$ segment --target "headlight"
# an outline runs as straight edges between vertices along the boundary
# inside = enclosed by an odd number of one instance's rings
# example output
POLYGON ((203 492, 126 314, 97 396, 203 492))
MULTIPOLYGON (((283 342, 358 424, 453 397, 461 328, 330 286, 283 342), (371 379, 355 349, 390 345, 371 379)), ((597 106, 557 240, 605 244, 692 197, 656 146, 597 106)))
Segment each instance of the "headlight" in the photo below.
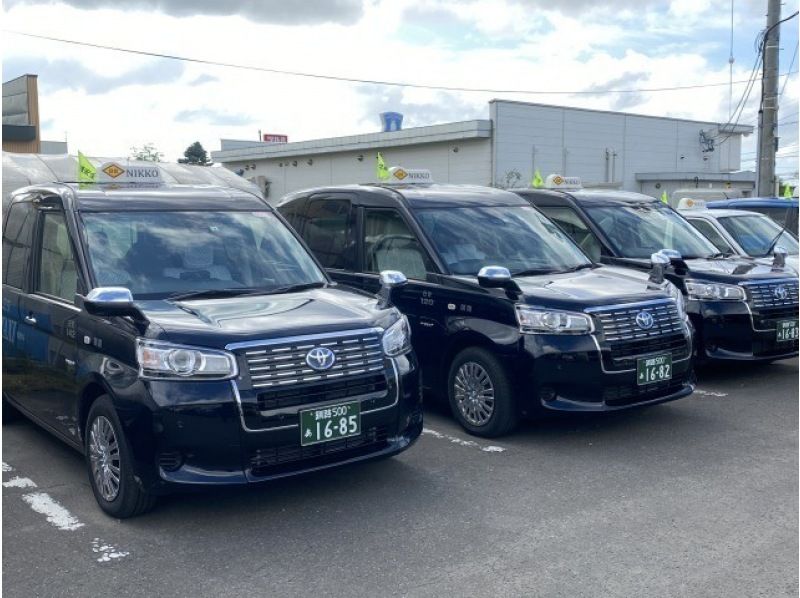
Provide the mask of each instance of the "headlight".
POLYGON ((587 315, 571 312, 539 309, 517 306, 516 310, 517 318, 520 328, 520 332, 527 334, 586 334, 592 332, 592 321, 587 315))
POLYGON ((673 300, 675 301, 679 315, 683 320, 686 316, 686 299, 682 292, 672 283, 666 280, 665 289, 673 300))
POLYGON ((714 283, 693 282, 687 281, 686 288, 690 299, 701 300, 744 300, 746 297, 744 289, 740 286, 714 283))
POLYGON ((386 330, 383 335, 382 340, 383 349, 385 354, 390 357, 395 357, 406 353, 411 350, 411 346, 410 342, 411 334, 409 323, 405 315, 401 315, 399 319, 386 330))
POLYGON ((234 355, 225 351, 180 345, 140 338, 137 342, 137 359, 139 364, 141 376, 147 378, 196 379, 217 380, 233 378, 237 375, 237 365, 234 355))

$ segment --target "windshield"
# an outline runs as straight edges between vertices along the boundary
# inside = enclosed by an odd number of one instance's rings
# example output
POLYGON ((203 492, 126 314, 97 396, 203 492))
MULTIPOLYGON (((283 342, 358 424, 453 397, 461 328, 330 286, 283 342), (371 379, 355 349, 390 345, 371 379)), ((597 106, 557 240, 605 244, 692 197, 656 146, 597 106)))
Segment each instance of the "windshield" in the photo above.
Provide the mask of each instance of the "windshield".
POLYGON ((290 231, 273 213, 268 211, 246 212, 193 212, 187 211, 165 212, 115 212, 109 213, 86 213, 82 215, 85 239, 96 283, 100 286, 121 286, 129 288, 135 298, 158 298, 178 293, 223 289, 262 289, 267 292, 291 285, 325 282, 324 275, 290 231))
POLYGON ((755 215, 719 217, 719 221, 748 255, 755 257, 765 257, 772 246, 782 246, 789 254, 794 255, 798 254, 798 243, 796 237, 785 231, 781 233, 782 227, 767 217, 755 215), (779 232, 780 236, 776 242, 779 232))
POLYGON ((690 224, 673 210, 662 204, 637 204, 632 205, 596 206, 585 207, 588 215, 605 234, 617 256, 627 258, 649 258, 654 253, 663 249, 677 250, 684 258, 708 257, 717 253, 717 249, 690 224))
POLYGON ((528 206, 510 206, 506 207, 489 207, 434 209, 420 209, 415 212, 417 218, 443 260, 453 274, 476 275, 483 266, 493 265, 506 267, 514 274, 529 271, 553 272, 591 265, 590 261, 558 227, 535 209, 528 206))

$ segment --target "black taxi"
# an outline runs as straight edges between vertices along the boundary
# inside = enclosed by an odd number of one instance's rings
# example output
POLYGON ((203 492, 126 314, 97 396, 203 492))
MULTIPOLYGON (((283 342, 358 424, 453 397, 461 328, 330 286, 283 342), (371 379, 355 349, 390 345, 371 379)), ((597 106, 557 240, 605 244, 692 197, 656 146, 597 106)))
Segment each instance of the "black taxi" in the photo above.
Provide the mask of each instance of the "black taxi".
POLYGON ((388 269, 402 272, 409 281, 392 299, 411 322, 412 341, 423 371, 423 385, 436 396, 448 399, 454 416, 469 433, 492 437, 509 432, 520 418, 550 410, 600 412, 668 401, 689 395, 693 390, 690 330, 681 293, 669 282, 639 272, 595 264, 552 222, 518 196, 510 192, 478 186, 439 185, 431 183, 428 171, 392 169, 393 178, 423 182, 352 185, 313 189, 289 194, 277 206, 336 281, 371 292, 379 291, 379 271, 388 269))
POLYGON ((243 191, 213 186, 150 186, 47 184, 20 189, 12 197, 3 229, 3 415, 20 412, 85 454, 91 488, 103 511, 120 518, 139 514, 153 505, 158 494, 174 489, 247 484, 400 453, 411 445, 422 431, 421 388, 406 317, 389 304, 394 286, 404 282, 399 274, 387 274, 382 298, 333 283, 279 214, 260 198, 243 191))
POLYGON ((675 210, 657 199, 642 194, 622 191, 583 189, 579 179, 550 175, 542 189, 514 190, 558 224, 593 260, 611 265, 647 269, 651 252, 663 247, 671 261, 665 274, 687 297, 687 310, 696 332, 695 346, 699 359, 769 361, 796 356, 798 352, 798 274, 785 265, 786 250, 777 246, 772 264, 757 259, 722 253, 675 210))

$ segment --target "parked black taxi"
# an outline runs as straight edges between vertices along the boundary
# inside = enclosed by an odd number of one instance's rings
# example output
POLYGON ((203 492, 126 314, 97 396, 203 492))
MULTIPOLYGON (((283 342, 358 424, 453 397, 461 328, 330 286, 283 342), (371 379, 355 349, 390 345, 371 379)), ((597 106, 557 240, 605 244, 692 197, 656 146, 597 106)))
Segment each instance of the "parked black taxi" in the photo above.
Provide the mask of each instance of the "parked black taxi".
POLYGON ((722 253, 677 212, 658 200, 646 195, 621 191, 582 189, 579 180, 552 175, 547 179, 549 188, 519 190, 515 191, 558 224, 596 261, 611 265, 647 269, 650 253, 658 248, 667 248, 671 263, 665 274, 686 296, 688 313, 696 331, 695 348, 700 359, 767 361, 792 357, 798 355, 798 274, 785 265, 786 251, 776 246, 773 264, 764 264, 762 260, 722 253))
POLYGON ((388 274, 383 299, 333 283, 281 217, 259 197, 233 189, 197 186, 122 186, 53 184, 23 188, 13 195, 3 231, 3 414, 14 408, 85 454, 92 488, 101 508, 115 517, 130 517, 152 506, 157 495, 172 489, 246 484, 399 453, 412 445, 422 430, 421 391, 416 360, 410 348, 408 321, 387 302, 402 276, 388 274))
POLYGON ((594 264, 558 227, 514 193, 484 187, 431 184, 428 171, 393 169, 392 177, 405 183, 354 185, 313 189, 291 193, 277 205, 335 280, 371 292, 379 291, 379 271, 388 269, 402 272, 410 282, 396 293, 395 304, 408 316, 413 334, 411 339, 423 370, 423 385, 437 396, 448 398, 453 415, 469 433, 491 437, 509 432, 521 416, 533 416, 545 410, 580 411, 607 411, 673 400, 692 393, 691 335, 681 294, 669 281, 653 280, 639 272, 594 264))

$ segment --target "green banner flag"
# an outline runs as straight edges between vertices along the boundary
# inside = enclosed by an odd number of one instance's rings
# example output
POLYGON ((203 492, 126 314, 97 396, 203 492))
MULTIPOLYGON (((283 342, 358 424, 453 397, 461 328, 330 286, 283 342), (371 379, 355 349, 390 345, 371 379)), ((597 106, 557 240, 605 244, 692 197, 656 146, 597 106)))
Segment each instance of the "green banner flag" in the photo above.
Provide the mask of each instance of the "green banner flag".
POLYGON ((96 169, 83 154, 79 150, 78 155, 78 181, 81 183, 92 183, 96 181, 96 169))
POLYGON ((388 179, 390 175, 389 170, 386 165, 382 155, 379 151, 377 154, 377 164, 376 173, 377 179, 382 181, 388 179))
POLYGON ((533 188, 540 188, 544 186, 544 181, 539 170, 536 168, 531 184, 533 188))
POLYGON ((667 190, 663 191, 661 197, 661 201, 666 204, 668 204, 668 195, 666 191, 667 190))
POLYGON ((791 186, 789 185, 785 185, 784 190, 783 197, 789 199, 793 198, 793 190, 791 186))

